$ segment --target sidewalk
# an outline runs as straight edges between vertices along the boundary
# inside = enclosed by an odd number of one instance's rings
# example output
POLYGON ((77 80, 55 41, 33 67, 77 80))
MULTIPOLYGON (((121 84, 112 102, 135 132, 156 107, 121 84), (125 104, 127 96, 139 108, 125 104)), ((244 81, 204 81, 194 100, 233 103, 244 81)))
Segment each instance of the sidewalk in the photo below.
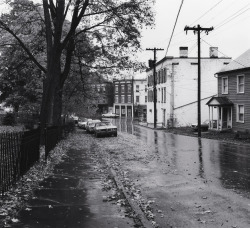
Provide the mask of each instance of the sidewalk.
MULTIPOLYGON (((76 228, 116 228, 124 228, 135 227, 134 219, 127 215, 130 213, 128 207, 122 207, 117 202, 117 197, 113 202, 111 197, 106 195, 118 194, 112 185, 112 178, 107 180, 109 173, 98 161, 95 154, 86 148, 80 149, 70 149, 61 163, 55 166, 53 174, 40 183, 40 187, 34 190, 34 196, 28 201, 27 206, 20 211, 14 223, 5 227, 36 227, 40 228, 51 227, 55 228, 59 227, 76 228)), ((119 202, 124 202, 120 198, 119 202)))

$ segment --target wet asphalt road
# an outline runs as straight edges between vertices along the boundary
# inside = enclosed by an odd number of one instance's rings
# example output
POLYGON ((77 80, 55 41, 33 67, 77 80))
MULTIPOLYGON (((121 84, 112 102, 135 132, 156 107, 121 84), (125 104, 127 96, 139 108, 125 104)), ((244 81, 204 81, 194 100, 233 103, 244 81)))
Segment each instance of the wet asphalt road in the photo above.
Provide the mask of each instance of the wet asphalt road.
POLYGON ((162 130, 155 131, 144 127, 133 125, 131 122, 124 119, 113 119, 114 124, 118 127, 118 131, 126 132, 135 135, 144 141, 149 145, 154 145, 155 153, 158 157, 158 161, 168 160, 172 166, 184 175, 191 176, 209 183, 211 185, 224 189, 229 189, 242 195, 245 197, 250 198, 250 146, 231 143, 215 140, 178 135, 167 133, 162 130))

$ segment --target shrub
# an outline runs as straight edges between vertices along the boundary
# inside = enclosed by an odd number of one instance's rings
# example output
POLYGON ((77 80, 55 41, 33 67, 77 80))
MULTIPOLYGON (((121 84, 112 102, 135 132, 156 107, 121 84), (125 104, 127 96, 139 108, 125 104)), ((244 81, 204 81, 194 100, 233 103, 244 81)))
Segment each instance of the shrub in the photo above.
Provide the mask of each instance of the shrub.
POLYGON ((12 126, 16 124, 15 116, 14 113, 5 113, 7 114, 3 117, 2 124, 8 126, 12 126))

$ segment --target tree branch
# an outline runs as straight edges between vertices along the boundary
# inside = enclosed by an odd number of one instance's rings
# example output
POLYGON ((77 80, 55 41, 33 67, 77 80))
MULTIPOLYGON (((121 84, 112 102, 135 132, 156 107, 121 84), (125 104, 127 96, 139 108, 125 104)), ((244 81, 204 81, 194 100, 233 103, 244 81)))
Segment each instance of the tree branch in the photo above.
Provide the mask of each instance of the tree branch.
POLYGON ((50 15, 49 10, 49 6, 47 0, 43 0, 44 15, 45 19, 46 34, 47 48, 47 64, 51 63, 50 62, 50 58, 51 56, 50 51, 52 48, 52 28, 50 15))
POLYGON ((71 26, 71 27, 67 35, 63 41, 62 44, 62 48, 64 48, 70 39, 75 33, 76 29, 80 22, 84 14, 86 9, 89 4, 89 0, 85 0, 84 4, 83 5, 79 15, 78 16, 79 9, 79 5, 81 1, 79 0, 77 0, 75 4, 75 6, 72 19, 71 26))
POLYGON ((30 51, 20 39, 11 29, 9 29, 7 25, 6 25, 1 21, 0 20, 0 25, 2 28, 3 29, 13 36, 18 42, 20 45, 28 55, 30 58, 35 64, 39 69, 45 73, 46 73, 46 69, 40 64, 39 63, 36 59, 32 54, 30 51))
POLYGON ((70 71, 71 62, 72 58, 72 54, 74 50, 74 41, 75 40, 71 39, 68 45, 68 49, 67 50, 65 64, 63 72, 61 76, 61 86, 63 85, 70 71))
POLYGON ((73 0, 69 0, 69 1, 66 7, 64 15, 64 21, 68 12, 69 7, 72 1, 73 0))

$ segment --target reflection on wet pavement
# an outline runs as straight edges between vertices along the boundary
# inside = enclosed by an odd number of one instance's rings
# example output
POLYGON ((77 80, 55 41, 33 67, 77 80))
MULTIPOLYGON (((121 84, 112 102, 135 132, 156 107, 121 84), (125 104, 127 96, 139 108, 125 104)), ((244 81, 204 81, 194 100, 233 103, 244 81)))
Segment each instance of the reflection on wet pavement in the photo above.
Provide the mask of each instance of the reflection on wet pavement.
POLYGON ((164 130, 159 130, 155 131, 138 125, 133 125, 132 120, 120 119, 113 119, 113 123, 118 127, 118 131, 130 133, 145 141, 149 145, 154 146, 155 152, 159 157, 158 161, 162 162, 166 161, 170 162, 173 167, 185 175, 188 175, 203 179, 203 181, 225 188, 230 189, 243 194, 248 197, 250 197, 250 146, 246 145, 240 145, 213 140, 172 134, 164 132, 164 130))

